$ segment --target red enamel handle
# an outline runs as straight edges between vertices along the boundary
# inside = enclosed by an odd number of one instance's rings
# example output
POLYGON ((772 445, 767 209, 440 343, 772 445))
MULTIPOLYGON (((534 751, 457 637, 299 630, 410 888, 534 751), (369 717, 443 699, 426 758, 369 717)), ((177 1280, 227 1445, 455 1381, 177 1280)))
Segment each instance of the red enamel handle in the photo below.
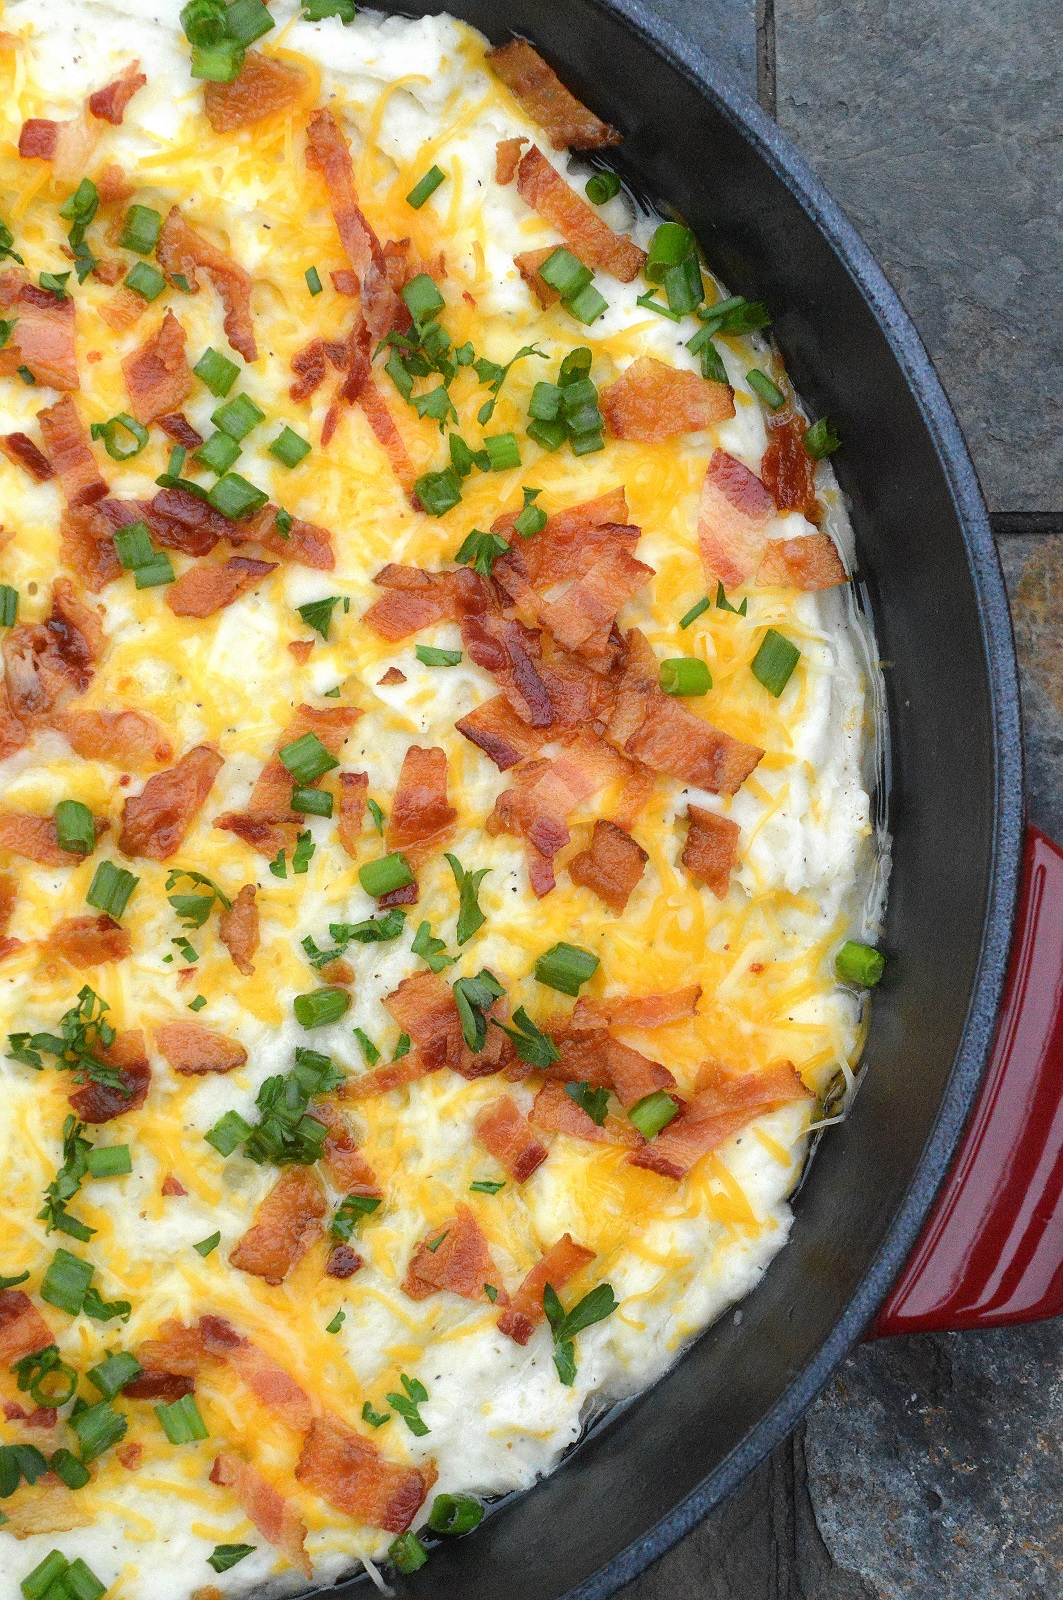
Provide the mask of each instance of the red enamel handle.
POLYGON ((1040 1320, 1063 1314, 1063 851, 1036 828, 1027 833, 1022 886, 1009 975, 997 1037, 979 1101, 925 1229, 868 1334, 871 1338, 904 1333, 982 1328, 1040 1320))

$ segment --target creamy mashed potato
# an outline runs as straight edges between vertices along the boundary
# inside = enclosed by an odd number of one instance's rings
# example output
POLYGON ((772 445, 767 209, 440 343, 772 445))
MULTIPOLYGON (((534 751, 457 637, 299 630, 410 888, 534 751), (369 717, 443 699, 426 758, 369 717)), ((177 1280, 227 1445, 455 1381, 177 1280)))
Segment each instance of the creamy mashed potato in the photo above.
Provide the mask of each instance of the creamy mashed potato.
MULTIPOLYGON (((145 778, 79 755, 47 727, 0 765, 3 811, 50 816, 61 799, 78 799, 112 826, 91 859, 55 869, 8 857, 19 895, 8 933, 23 944, 0 964, 3 1033, 53 1029, 86 982, 106 1001, 115 1028, 144 1028, 154 1076, 145 1105, 86 1133, 98 1145, 129 1143, 132 1172, 85 1182, 69 1210, 95 1232, 86 1243, 46 1229, 37 1212, 61 1162, 68 1079, 7 1059, 0 1065, 0 1276, 20 1276, 88 1402, 100 1398, 83 1375, 109 1352, 136 1349, 168 1320, 222 1316, 394 1463, 434 1462, 439 1476, 414 1525, 441 1491, 487 1497, 526 1487, 556 1464, 589 1413, 655 1379, 690 1338, 755 1285, 788 1236, 791 1193, 818 1113, 814 1098, 763 1115, 675 1180, 630 1165, 625 1148, 552 1135, 549 1157, 523 1185, 511 1180, 472 1135, 473 1117, 505 1089, 527 1114, 532 1087, 441 1071, 345 1108, 384 1197, 352 1238, 366 1264, 345 1282, 326 1275, 322 1240, 274 1287, 228 1263, 278 1171, 214 1149, 203 1137, 229 1110, 255 1122, 255 1094, 302 1046, 325 1052, 350 1076, 365 1070, 356 1027, 390 1060, 401 1032, 382 1001, 423 964, 410 945, 423 919, 457 959, 446 981, 487 969, 540 1023, 572 1004, 533 979, 534 959, 561 939, 601 958, 584 997, 656 994, 701 985, 698 1014, 656 1031, 617 1030, 624 1043, 665 1064, 685 1095, 708 1059, 740 1072, 791 1060, 814 1097, 858 1062, 861 1001, 834 978, 833 957, 843 939, 873 937, 877 900, 870 801, 876 668, 849 591, 747 586, 745 616, 713 606, 683 632, 677 622, 706 590, 697 541, 699 489, 716 448, 757 470, 767 442, 766 411, 744 376, 769 355, 757 337, 717 339, 737 403, 734 418, 658 445, 612 439, 590 456, 542 452, 525 436, 530 392, 576 344, 590 346, 599 391, 640 355, 696 372, 691 317, 678 326, 636 304, 647 285, 597 276, 609 308, 589 329, 537 303, 512 263, 515 252, 556 244, 558 235, 494 174, 499 139, 547 140, 484 63, 484 40, 450 17, 303 20, 291 0, 275 0, 265 51, 306 73, 299 103, 248 131, 215 135, 205 118, 174 4, 145 0, 6 0, 0 42, 0 211, 31 274, 68 270, 59 206, 77 185, 15 152, 25 118, 67 119, 135 58, 147 78, 118 127, 99 122, 86 173, 119 163, 136 202, 164 214, 176 203, 251 273, 259 358, 245 367, 227 344, 216 294, 168 291, 120 334, 100 314, 118 291, 91 277, 75 286, 81 419, 98 424, 130 408, 120 363, 173 310, 186 330, 191 363, 209 346, 239 363, 237 387, 266 413, 235 467, 292 513, 332 533, 333 572, 285 562, 261 585, 205 620, 173 616, 162 587, 137 590, 126 573, 94 595, 107 643, 79 707, 141 710, 165 727, 176 753, 210 742, 225 759, 205 806, 170 860, 126 859, 114 847, 123 803, 145 778), (448 669, 422 664, 415 645, 463 651, 460 627, 447 621, 392 644, 361 624, 384 562, 435 570, 533 485, 550 514, 622 485, 652 579, 621 611, 622 628, 640 627, 659 658, 694 654, 710 667, 713 689, 685 706, 766 754, 732 799, 659 777, 633 830, 649 860, 621 917, 563 870, 616 797, 602 790, 576 810, 553 892, 533 898, 521 839, 483 830, 497 796, 513 782, 453 727, 498 688, 467 656, 448 669), (408 239, 422 262, 446 254, 444 320, 453 340, 500 364, 538 344, 508 375, 489 429, 475 422, 488 390, 467 370, 452 385, 463 438, 515 431, 521 466, 468 476, 460 505, 437 518, 412 510, 359 408, 348 408, 328 449, 318 445, 336 374, 303 405, 289 400, 290 358, 316 336, 344 339, 356 306, 328 283, 347 264, 319 176, 304 165, 304 125, 316 106, 330 105, 352 146, 359 201, 379 239, 408 239), (315 849, 306 873, 284 877, 214 818, 242 807, 297 703, 361 711, 341 756, 388 815, 409 744, 444 747, 456 822, 447 846, 470 872, 482 868, 483 928, 459 951, 455 877, 438 851, 419 870, 420 897, 397 940, 349 946, 351 1007, 339 1022, 308 1032, 294 1019, 293 998, 316 987, 300 941, 377 913, 357 868, 383 851, 368 819, 358 858, 340 848, 334 820, 306 818, 315 849), (496 1306, 443 1292, 414 1302, 400 1288, 412 1252, 464 1202, 472 1208, 508 1292, 566 1231, 596 1256, 562 1300, 609 1282, 620 1309, 577 1337, 575 1382, 560 1382, 546 1324, 522 1347, 499 1331, 496 1306), (133 940, 129 957, 79 972, 41 949, 58 920, 79 915, 100 858, 140 878, 121 921, 133 940), (229 896, 256 882, 262 933, 252 975, 238 973, 211 917, 200 931, 183 928, 165 893, 171 867, 205 873, 229 896), (741 829, 737 866, 720 900, 679 864, 689 803, 729 816, 741 829), (158 1025, 192 1017, 243 1045, 248 1061, 228 1074, 177 1077, 153 1046, 158 1025), (58 1247, 92 1262, 104 1301, 129 1301, 128 1320, 73 1317, 40 1301, 41 1278, 58 1247), (799 646, 800 662, 778 699, 749 670, 769 625, 799 646), (347 601, 304 661, 286 647, 311 635, 296 607, 333 594, 347 601), (404 1372, 427 1390, 418 1437, 388 1403, 404 1372), (314 446, 291 471, 266 452, 282 422, 314 446), (418 211, 404 197, 434 163, 447 180, 418 211), (376 1431, 362 1420, 364 1406, 391 1419, 376 1431), (304 274, 315 266, 325 290, 311 297, 304 274), (217 1232, 221 1242, 205 1257, 192 1247, 217 1232)), ((233 1492, 208 1481, 219 1447, 241 1454, 297 1511, 317 1581, 384 1559, 394 1534, 345 1516, 294 1476, 301 1441, 221 1366, 196 1383, 207 1440, 172 1445, 148 1402, 115 1400, 128 1429, 78 1490, 23 1484, 3 1506, 12 1520, 0 1529, 0 1600, 18 1600, 20 1581, 54 1549, 84 1560, 116 1600, 184 1600, 197 1589, 286 1594, 308 1582, 255 1527, 233 1492), (245 1543, 254 1551, 222 1574, 206 1565, 215 1546, 245 1543), (48 1490, 38 1533, 30 1507, 48 1490)), ((0 554, 0 580, 19 591, 21 622, 46 618, 60 551, 61 490, 0 458, 2 522, 15 535, 0 554)), ((156 426, 144 451, 122 465, 95 450, 113 497, 150 499, 171 445, 156 426)), ((446 440, 379 378, 417 473, 445 466, 446 440)), ((0 377, 1 430, 39 437, 35 416, 56 392, 0 377)), ((600 213, 645 248, 657 223, 621 192, 600 213)), ((77 1446, 64 1414, 51 1435, 0 1418, 0 1443, 77 1446)), ((122 204, 102 207, 87 236, 103 256, 138 259, 116 247, 122 204)), ((848 552, 845 511, 825 465, 816 474, 826 527, 848 552)), ((204 436, 218 401, 198 382, 182 410, 204 436)), ((775 540, 813 533, 793 512, 770 527, 775 540)), ((24 1401, 4 1375, 2 1398, 24 1401)))

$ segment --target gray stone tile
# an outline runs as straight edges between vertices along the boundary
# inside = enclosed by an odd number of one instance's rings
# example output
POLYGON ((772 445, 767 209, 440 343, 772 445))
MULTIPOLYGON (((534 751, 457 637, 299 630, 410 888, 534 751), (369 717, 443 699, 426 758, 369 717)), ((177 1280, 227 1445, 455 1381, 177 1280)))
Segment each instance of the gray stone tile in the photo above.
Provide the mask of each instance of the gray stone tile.
POLYGON ((1020 663, 1030 818, 1058 841, 1063 841, 1063 534, 1046 537, 1008 537, 998 540, 1012 610, 1013 624, 1020 663))
POLYGON ((917 321, 961 418, 993 511, 1063 511, 1063 395, 1056 380, 1063 357, 1063 327, 1057 311, 1063 297, 1063 7, 1055 0, 795 0, 774 0, 778 117, 863 232, 917 321))
POLYGON ((719 65, 737 79, 749 94, 755 97, 757 92, 756 0, 645 0, 647 7, 695 42, 719 65))

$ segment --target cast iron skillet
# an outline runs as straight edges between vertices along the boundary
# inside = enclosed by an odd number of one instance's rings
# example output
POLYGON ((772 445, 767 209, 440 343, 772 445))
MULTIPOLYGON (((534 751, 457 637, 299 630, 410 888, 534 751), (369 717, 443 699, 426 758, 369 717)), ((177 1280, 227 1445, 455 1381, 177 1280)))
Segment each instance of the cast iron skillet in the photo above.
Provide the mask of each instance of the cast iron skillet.
MULTIPOLYGON (((873 1009, 863 1086, 850 1119, 824 1142, 800 1195, 792 1237, 754 1293, 697 1341, 663 1379, 589 1435, 549 1479, 503 1506, 467 1538, 442 1543, 417 1575, 396 1581, 404 1594, 474 1600, 601 1600, 668 1548, 788 1432, 871 1317, 915 1240, 975 1096, 991 1042, 1010 938, 1021 844, 1022 764, 1016 669, 1005 592, 975 475, 950 408, 912 325, 855 232, 778 129, 694 47, 632 0, 407 0, 393 9, 412 16, 448 9, 500 43, 515 32, 533 41, 576 94, 626 134, 615 164, 638 191, 677 210, 694 227, 709 262, 732 292, 766 301, 794 384, 815 415, 830 412, 846 443, 834 463, 851 503, 860 572, 885 664, 891 744, 888 777, 894 860, 884 945, 891 959, 873 1009)), ((330 1593, 363 1600, 365 1577, 330 1593)))

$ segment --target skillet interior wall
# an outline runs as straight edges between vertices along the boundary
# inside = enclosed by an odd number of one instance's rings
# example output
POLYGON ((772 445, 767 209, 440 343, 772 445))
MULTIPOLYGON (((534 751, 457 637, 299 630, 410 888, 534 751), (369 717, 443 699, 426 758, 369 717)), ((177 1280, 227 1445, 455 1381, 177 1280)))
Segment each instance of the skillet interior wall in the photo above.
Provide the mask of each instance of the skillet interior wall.
MULTIPOLYGON (((399 1583, 403 1592, 470 1596, 470 1600, 546 1600, 577 1587, 671 1512, 712 1473, 718 1498, 785 1429, 763 1420, 794 1380, 812 1366, 887 1235, 933 1125, 964 1030, 991 892, 1001 758, 1021 788, 1021 755, 994 749, 995 707, 986 630, 1002 624, 975 587, 954 502, 922 416, 896 359, 848 270, 786 187, 732 124, 683 74, 651 52, 619 18, 585 0, 451 0, 451 4, 408 2, 383 8, 411 16, 448 9, 500 43, 514 31, 534 40, 575 93, 626 133, 616 165, 637 190, 675 207, 695 229, 711 265, 732 291, 767 301, 794 384, 815 415, 830 410, 847 442, 834 464, 850 498, 860 566, 886 671, 891 760, 889 817, 894 857, 884 943, 892 962, 876 997, 865 1059, 866 1079, 849 1121, 824 1142, 801 1194, 791 1239, 736 1322, 727 1315, 655 1387, 590 1436, 553 1476, 491 1517, 474 1536, 438 1548, 425 1570, 399 1583)), ((611 1575, 609 1589, 643 1564, 636 1556, 628 1571, 611 1575)), ((364 1593, 365 1578, 330 1593, 364 1593)))

